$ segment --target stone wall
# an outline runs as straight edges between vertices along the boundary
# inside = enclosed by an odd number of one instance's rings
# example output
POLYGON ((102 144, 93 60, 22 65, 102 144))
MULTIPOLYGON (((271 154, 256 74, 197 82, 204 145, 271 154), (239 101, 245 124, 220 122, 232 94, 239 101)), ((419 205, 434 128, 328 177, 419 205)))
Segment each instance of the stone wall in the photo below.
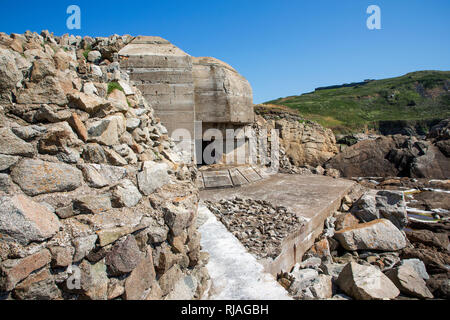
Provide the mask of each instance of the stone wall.
POLYGON ((39 34, 28 32, 22 35, 0 33, 0 299, 193 299, 201 296, 208 283, 207 254, 200 251, 200 237, 196 228, 198 191, 195 185, 196 168, 179 162, 166 128, 160 123, 145 96, 153 98, 151 94, 141 91, 130 82, 127 73, 122 72, 118 60, 118 51, 134 38, 128 36, 103 38, 55 37, 47 32, 39 34))

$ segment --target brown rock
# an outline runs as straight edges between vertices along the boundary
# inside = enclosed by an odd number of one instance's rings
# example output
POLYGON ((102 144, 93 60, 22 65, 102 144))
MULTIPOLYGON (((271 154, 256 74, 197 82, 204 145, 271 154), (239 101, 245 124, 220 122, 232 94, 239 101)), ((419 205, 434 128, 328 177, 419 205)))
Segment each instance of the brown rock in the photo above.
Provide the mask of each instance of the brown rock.
POLYGON ((106 257, 105 261, 108 267, 109 273, 116 276, 132 272, 142 259, 142 255, 140 251, 137 243, 133 235, 129 235, 123 242, 117 243, 114 245, 110 253, 106 257))
POLYGON ((336 221, 335 224, 336 228, 334 228, 338 231, 343 229, 356 227, 359 223, 359 220, 351 214, 349 212, 348 214, 344 214, 339 216, 336 221))
POLYGON ((49 271, 45 269, 37 273, 32 275, 22 282, 14 289, 13 294, 16 299, 25 300, 55 300, 61 298, 61 293, 56 285, 54 280, 52 276, 49 271))
POLYGON ((125 300, 140 300, 145 298, 146 291, 150 289, 154 281, 155 281, 156 275, 154 268, 152 254, 152 250, 148 246, 146 256, 136 267, 127 279, 125 283, 125 300))
POLYGON ((11 291, 15 287, 17 283, 24 279, 30 274, 34 271, 47 265, 51 260, 51 256, 49 250, 42 250, 37 253, 22 259, 12 260, 7 260, 3 262, 0 266, 0 276, 1 274, 0 283, 0 288, 4 291, 11 291))
POLYGON ((75 250, 71 247, 65 247, 53 246, 55 247, 50 247, 49 249, 52 255, 52 266, 57 268, 62 267, 66 267, 72 264, 73 256, 75 250))
POLYGON ((72 117, 69 119, 69 123, 73 129, 77 133, 81 140, 82 140, 85 142, 87 141, 88 137, 87 129, 86 128, 84 124, 76 113, 72 113, 72 117))

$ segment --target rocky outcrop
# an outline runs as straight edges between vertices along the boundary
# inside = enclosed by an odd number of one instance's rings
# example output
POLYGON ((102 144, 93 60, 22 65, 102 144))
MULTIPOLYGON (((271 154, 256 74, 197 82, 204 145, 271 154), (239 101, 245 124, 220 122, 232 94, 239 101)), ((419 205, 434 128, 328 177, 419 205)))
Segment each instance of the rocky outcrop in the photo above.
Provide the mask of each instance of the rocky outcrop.
POLYGON ((299 167, 308 165, 313 167, 322 166, 327 161, 338 153, 335 136, 331 130, 325 128, 314 122, 303 119, 298 113, 288 109, 267 105, 259 105, 254 107, 257 115, 256 122, 257 125, 268 130, 275 129, 279 130, 280 149, 284 150, 282 156, 286 156, 291 164, 299 167))
POLYGON ((121 70, 117 52, 131 41, 132 37, 86 38, 69 36, 55 37, 47 32, 39 34, 28 32, 23 35, 0 35, 0 297, 8 299, 153 299, 200 298, 207 285, 208 273, 205 267, 207 255, 201 252, 199 237, 196 227, 198 192, 195 183, 196 167, 172 160, 178 158, 166 130, 155 116, 154 111, 139 89, 129 82, 129 76, 121 70), (190 283, 187 290, 183 283, 190 283))
POLYGON ((449 141, 444 132, 446 133, 445 124, 441 123, 441 126, 436 127, 428 140, 420 140, 415 137, 410 137, 397 135, 393 136, 381 136, 374 140, 365 140, 358 143, 347 148, 328 162, 325 167, 338 169, 344 177, 376 177, 403 176, 417 178, 425 178, 446 179, 450 170, 450 162, 445 147, 449 141))

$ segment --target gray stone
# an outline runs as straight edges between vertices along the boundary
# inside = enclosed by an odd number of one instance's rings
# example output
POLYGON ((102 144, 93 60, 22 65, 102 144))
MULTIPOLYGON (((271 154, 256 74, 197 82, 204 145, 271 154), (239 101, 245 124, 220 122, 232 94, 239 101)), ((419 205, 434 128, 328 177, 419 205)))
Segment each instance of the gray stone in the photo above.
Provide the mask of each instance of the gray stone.
POLYGON ((31 125, 33 126, 13 127, 12 129, 13 133, 17 135, 20 138, 26 141, 32 140, 33 139, 39 136, 44 132, 46 131, 46 128, 41 126, 31 125))
POLYGON ((28 195, 32 196, 47 193, 71 191, 76 189, 81 186, 82 178, 81 172, 72 166, 66 164, 46 162, 40 160, 24 159, 12 168, 11 175, 12 180, 19 185, 24 192, 28 195))
POLYGON ((134 270, 137 266, 143 257, 140 251, 137 243, 134 236, 130 235, 123 241, 115 244, 110 252, 106 257, 105 261, 108 267, 108 270, 111 275, 118 276, 128 273, 134 270))
POLYGON ((0 154, 0 171, 3 171, 8 169, 12 166, 18 162, 19 158, 20 157, 5 155, 0 154))
POLYGON ((18 137, 8 128, 0 128, 0 153, 8 155, 18 155, 28 157, 32 157, 35 155, 36 151, 32 144, 28 143, 24 141, 18 137))
POLYGON ((170 182, 170 177, 168 173, 169 166, 165 163, 158 163, 151 161, 146 161, 143 166, 143 171, 138 173, 137 178, 140 191, 145 195, 150 195, 159 188, 170 182))
POLYGON ((411 265, 404 264, 396 268, 391 269, 386 272, 386 276, 399 288, 402 293, 415 297, 425 299, 425 298, 432 299, 433 297, 432 293, 428 289, 424 280, 415 270, 411 265))
POLYGON ((73 257, 73 261, 75 262, 79 262, 80 261, 90 253, 95 247, 96 242, 98 237, 97 235, 90 235, 90 236, 75 238, 72 242, 75 249, 75 253, 73 257))
POLYGON ((100 61, 102 57, 101 53, 98 51, 97 51, 93 50, 95 51, 91 51, 88 53, 88 57, 87 59, 89 62, 96 63, 100 61))
POLYGON ((138 204, 142 198, 141 194, 135 185, 130 180, 126 179, 114 188, 112 192, 112 201, 115 207, 132 207, 138 204))
POLYGON ((82 155, 84 160, 88 163, 102 164, 106 164, 107 162, 106 154, 105 153, 103 147, 97 144, 91 144, 93 143, 89 144, 88 144, 83 147, 83 153, 82 155))
POLYGON ((193 300, 198 286, 198 282, 197 279, 190 275, 189 275, 176 282, 172 290, 165 298, 165 300, 193 300))
POLYGON ((401 261, 401 264, 404 265, 408 265, 414 268, 416 272, 420 275, 422 279, 427 280, 430 278, 428 273, 427 273, 425 265, 421 260, 414 258, 410 259, 405 259, 401 261))
POLYGON ((12 182, 8 174, 6 174, 0 173, 0 192, 2 192, 9 193, 11 186, 12 182))
POLYGON ((5 196, 0 198, 0 234, 1 238, 9 238, 25 245, 33 241, 43 241, 50 238, 58 232, 61 226, 56 215, 40 204, 35 202, 23 195, 18 195, 11 197, 5 196))
POLYGON ((18 83, 23 80, 23 76, 21 71, 17 67, 12 51, 0 48, 0 102, 10 102, 10 97, 11 91, 15 89, 18 83))
POLYGON ((384 218, 389 220, 400 229, 401 229, 407 225, 408 221, 406 209, 406 201, 405 203, 403 192, 399 191, 382 190, 375 193, 371 192, 364 195, 356 202, 352 208, 352 213, 362 221, 365 222, 369 222, 373 220, 384 218))
POLYGON ((340 288, 348 295, 358 300, 377 300, 394 299, 401 293, 391 280, 387 277, 377 268, 373 266, 366 266, 360 265, 354 262, 351 262, 346 265, 340 274, 337 282, 340 288))
POLYGON ((357 250, 371 250, 392 251, 396 251, 405 248, 406 244, 406 238, 400 230, 388 220, 384 219, 379 219, 367 223, 361 224, 355 227, 337 231, 334 236, 346 250, 356 251, 357 250))
POLYGON ((91 195, 80 197, 74 200, 73 204, 73 208, 76 213, 81 214, 97 214, 106 211, 110 210, 112 207, 111 202, 110 195, 106 194, 100 195, 91 195))
POLYGON ((117 183, 121 180, 127 176, 127 170, 123 168, 113 166, 98 164, 89 164, 81 166, 84 178, 90 186, 96 188, 100 188, 117 183))
POLYGON ((106 300, 108 295, 108 279, 106 270, 106 266, 103 261, 101 261, 93 265, 91 265, 88 261, 84 260, 79 266, 81 273, 81 291, 84 297, 91 300, 106 300))
POLYGON ((168 203, 162 208, 164 213, 164 219, 166 223, 169 227, 173 235, 176 236, 180 235, 183 231, 183 230, 187 228, 192 220, 193 216, 193 212, 191 212, 187 209, 181 206, 176 206, 170 203, 168 203))
POLYGON ((123 126, 123 118, 122 120, 118 117, 114 117, 104 118, 104 119, 91 122, 87 123, 87 128, 89 136, 88 141, 90 142, 94 142, 109 146, 119 144, 119 136, 123 131, 120 130, 120 126, 123 126))

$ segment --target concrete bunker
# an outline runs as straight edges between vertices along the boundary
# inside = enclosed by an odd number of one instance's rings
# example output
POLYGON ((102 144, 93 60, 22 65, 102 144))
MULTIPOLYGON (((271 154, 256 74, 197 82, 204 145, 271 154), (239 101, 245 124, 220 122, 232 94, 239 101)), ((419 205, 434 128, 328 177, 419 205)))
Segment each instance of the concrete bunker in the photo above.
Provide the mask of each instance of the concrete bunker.
POLYGON ((130 77, 153 107, 157 116, 168 130, 168 134, 185 150, 191 150, 190 157, 199 164, 206 164, 205 158, 198 159, 212 143, 220 143, 219 138, 223 139, 223 152, 213 152, 214 159, 213 163, 249 163, 248 129, 254 118, 252 89, 248 81, 229 65, 217 59, 208 57, 192 57, 166 40, 159 37, 145 36, 139 36, 119 52, 120 66, 129 73, 130 77), (232 130, 237 133, 236 137, 227 142, 227 130, 232 130), (237 150, 245 154, 246 159, 239 159, 237 150), (216 130, 214 135, 209 134, 211 128, 216 130), (178 135, 181 129, 186 134, 182 136, 178 135))

